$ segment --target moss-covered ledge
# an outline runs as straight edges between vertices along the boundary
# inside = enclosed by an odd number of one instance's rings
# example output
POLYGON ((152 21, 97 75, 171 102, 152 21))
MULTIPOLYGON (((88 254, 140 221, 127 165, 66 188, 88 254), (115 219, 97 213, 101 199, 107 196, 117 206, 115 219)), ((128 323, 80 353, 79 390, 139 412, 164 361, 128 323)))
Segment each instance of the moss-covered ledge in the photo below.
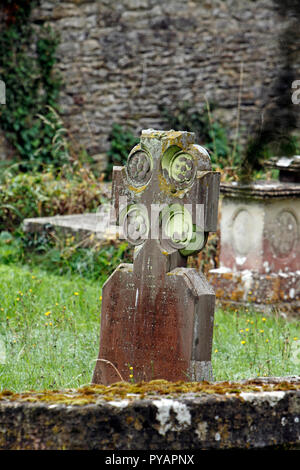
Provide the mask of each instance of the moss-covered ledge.
POLYGON ((7 391, 0 393, 0 449, 49 449, 152 450, 223 449, 248 448, 300 448, 300 376, 287 378, 264 378, 234 383, 227 382, 209 383, 172 383, 161 381, 137 384, 119 383, 109 387, 97 386, 85 387, 75 390, 43 392, 32 392, 17 394, 7 391))

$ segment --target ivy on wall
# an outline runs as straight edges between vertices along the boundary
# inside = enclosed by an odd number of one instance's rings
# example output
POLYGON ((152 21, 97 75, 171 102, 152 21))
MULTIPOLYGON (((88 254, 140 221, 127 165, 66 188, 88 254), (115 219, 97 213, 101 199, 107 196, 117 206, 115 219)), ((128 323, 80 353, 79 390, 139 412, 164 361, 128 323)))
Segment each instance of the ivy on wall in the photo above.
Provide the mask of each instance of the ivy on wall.
POLYGON ((6 138, 16 150, 20 158, 24 163, 23 167, 27 168, 44 164, 52 164, 59 167, 65 161, 66 153, 57 151, 59 138, 61 140, 60 128, 61 124, 53 121, 56 115, 51 109, 58 111, 57 103, 61 84, 60 78, 54 70, 56 59, 56 51, 59 41, 56 33, 40 24, 33 25, 30 18, 33 7, 37 5, 37 1, 23 0, 3 0, 0 6, 0 20, 2 24, 0 35, 0 79, 4 81, 6 86, 6 105, 0 107, 0 126, 3 130, 6 138), (40 116, 46 118, 41 120, 40 116))

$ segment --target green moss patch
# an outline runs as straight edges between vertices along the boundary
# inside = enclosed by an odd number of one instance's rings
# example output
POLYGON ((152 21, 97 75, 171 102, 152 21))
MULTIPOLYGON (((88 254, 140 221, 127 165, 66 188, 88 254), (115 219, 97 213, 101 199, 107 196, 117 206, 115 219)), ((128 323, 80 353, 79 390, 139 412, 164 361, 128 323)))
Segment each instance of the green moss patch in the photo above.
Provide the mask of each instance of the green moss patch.
POLYGON ((277 383, 264 383, 255 379, 240 383, 228 382, 220 382, 216 383, 206 382, 170 382, 163 380, 156 380, 134 384, 123 382, 119 382, 110 386, 92 385, 76 389, 58 390, 38 392, 31 391, 22 393, 15 393, 5 390, 0 393, 0 401, 36 402, 41 402, 72 405, 80 405, 95 404, 102 400, 107 401, 118 399, 128 399, 129 401, 160 396, 175 396, 189 394, 193 394, 197 396, 208 394, 215 394, 219 395, 230 394, 238 395, 243 392, 260 392, 281 391, 300 390, 300 379, 294 382, 284 381, 277 383))

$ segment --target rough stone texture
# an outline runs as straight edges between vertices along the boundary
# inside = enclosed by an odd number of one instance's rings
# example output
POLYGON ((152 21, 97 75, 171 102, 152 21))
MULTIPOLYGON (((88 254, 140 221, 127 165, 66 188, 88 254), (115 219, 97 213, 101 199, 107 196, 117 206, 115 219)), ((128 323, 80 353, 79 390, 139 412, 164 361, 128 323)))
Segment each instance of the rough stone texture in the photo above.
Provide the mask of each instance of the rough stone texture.
MULTIPOLYGON (((166 397, 156 396, 144 398, 132 395, 122 399, 113 399, 104 402, 100 395, 97 403, 83 405, 18 401, 4 399, 0 400, 0 449, 12 449, 106 450, 166 450, 227 449, 259 449, 268 448, 300 449, 300 395, 299 378, 294 378, 295 390, 287 390, 279 384, 274 391, 243 391, 241 384, 236 384, 236 389, 229 393, 201 394, 181 394, 166 397)), ((31 400, 28 393, 26 400, 31 400)), ((260 382, 258 378, 257 389, 260 382)), ((277 381, 273 380, 275 386, 277 381)))
POLYGON ((299 270, 294 273, 277 273, 263 274, 248 270, 243 270, 235 273, 228 268, 218 268, 209 271, 208 280, 214 287, 217 300, 224 307, 229 306, 237 308, 246 305, 250 306, 256 310, 268 313, 278 313, 283 316, 295 317, 299 317, 300 308, 299 287, 299 280, 300 272, 299 270))
MULTIPOLYGON (((218 113, 235 134, 241 64, 244 64, 240 117, 241 121, 241 134, 245 135, 253 124, 261 120, 261 111, 274 104, 274 94, 272 88, 281 69, 285 66, 288 49, 279 45, 280 34, 295 18, 284 8, 283 16, 278 15, 277 0, 259 0, 251 2, 247 0, 205 1, 171 0, 164 2, 157 0, 122 0, 117 2, 109 0, 70 0, 62 2, 41 0, 41 5, 34 13, 34 21, 45 20, 60 34, 61 42, 58 52, 59 68, 65 84, 60 98, 65 122, 71 132, 71 139, 84 147, 99 160, 101 154, 107 150, 109 144, 107 138, 113 122, 131 126, 137 136, 141 128, 163 128, 164 124, 158 109, 159 103, 174 109, 180 101, 189 100, 199 109, 205 104, 205 97, 218 105, 218 113)), ((295 53, 293 67, 296 71, 300 64, 295 53)))

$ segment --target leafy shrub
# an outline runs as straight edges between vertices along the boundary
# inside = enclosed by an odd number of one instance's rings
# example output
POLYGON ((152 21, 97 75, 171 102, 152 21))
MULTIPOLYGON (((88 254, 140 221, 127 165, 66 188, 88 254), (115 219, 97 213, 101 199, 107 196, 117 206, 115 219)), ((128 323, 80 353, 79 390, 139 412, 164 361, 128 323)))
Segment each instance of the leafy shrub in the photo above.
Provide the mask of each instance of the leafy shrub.
POLYGON ((77 168, 75 164, 73 170, 66 168, 67 174, 62 172, 57 175, 54 171, 49 168, 44 172, 38 173, 19 173, 14 175, 13 169, 6 170, 2 176, 2 181, 0 185, 0 230, 11 231, 16 230, 24 218, 33 217, 60 215, 71 214, 96 211, 99 206, 109 195, 107 186, 88 169, 82 168, 77 168))
POLYGON ((3 230, 0 234, 0 263, 5 264, 25 264, 42 267, 42 269, 59 275, 70 275, 75 274, 88 279, 97 280, 103 283, 120 263, 128 260, 132 250, 125 241, 98 242, 89 247, 84 247, 71 236, 66 238, 55 235, 45 227, 44 231, 40 233, 25 233, 21 230, 14 231, 14 234, 3 230))
POLYGON ((14 236, 9 232, 3 230, 0 234, 0 264, 8 264, 12 263, 14 264, 22 260, 24 255, 23 250, 23 246, 22 242, 19 237, 14 236))
POLYGON ((58 130, 62 127, 61 123, 49 108, 58 109, 57 103, 61 82, 60 78, 53 68, 56 62, 55 52, 59 42, 57 35, 49 27, 45 29, 42 25, 36 26, 34 30, 30 20, 31 9, 37 2, 22 0, 16 2, 5 0, 0 7, 0 17, 4 12, 6 20, 6 26, 2 25, 0 37, 0 78, 6 83, 6 105, 1 107, 0 114, 0 126, 4 131, 7 139, 17 151, 21 159, 27 162, 25 168, 31 167, 33 162, 50 163, 55 166, 59 166, 65 162, 66 153, 53 146, 53 139, 61 140, 58 130), (45 116, 46 122, 39 119, 38 114, 45 116))

